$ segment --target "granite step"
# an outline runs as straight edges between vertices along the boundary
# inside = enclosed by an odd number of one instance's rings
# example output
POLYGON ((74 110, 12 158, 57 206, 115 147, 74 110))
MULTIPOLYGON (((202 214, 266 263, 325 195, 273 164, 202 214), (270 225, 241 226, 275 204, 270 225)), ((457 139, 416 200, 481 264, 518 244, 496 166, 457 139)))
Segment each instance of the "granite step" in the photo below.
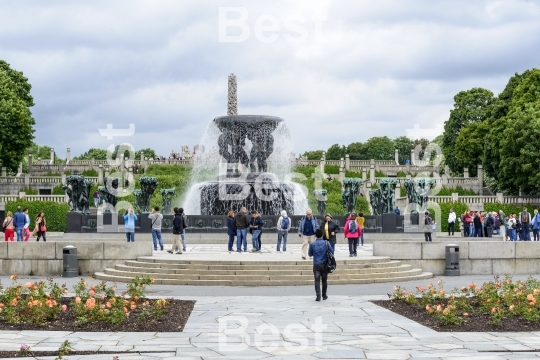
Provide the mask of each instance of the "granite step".
MULTIPOLYGON (((284 280, 255 281, 251 280, 198 280, 176 279, 155 279, 155 284, 172 285, 212 286, 290 286, 313 285, 313 276, 308 280, 298 280, 294 281, 284 280)), ((328 279, 330 285, 361 284, 396 282, 430 279, 434 274, 427 272, 421 272, 421 269, 419 274, 413 275, 406 273, 400 276, 391 277, 371 278, 343 279, 337 279, 330 275, 328 279)), ((128 282, 132 280, 133 276, 121 276, 117 274, 113 275, 99 272, 94 275, 101 280, 123 282, 128 282)))

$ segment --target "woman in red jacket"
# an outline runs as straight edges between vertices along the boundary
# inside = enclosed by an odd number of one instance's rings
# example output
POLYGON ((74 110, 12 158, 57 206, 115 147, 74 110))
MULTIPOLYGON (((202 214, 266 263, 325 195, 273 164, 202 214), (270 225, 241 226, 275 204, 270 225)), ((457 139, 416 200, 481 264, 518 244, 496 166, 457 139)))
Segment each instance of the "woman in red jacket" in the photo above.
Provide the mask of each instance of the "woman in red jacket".
POLYGON ((344 234, 346 239, 348 240, 350 257, 357 256, 357 242, 359 238, 360 238, 362 234, 362 230, 359 225, 356 219, 357 215, 356 213, 351 213, 350 217, 347 220, 344 227, 344 234))

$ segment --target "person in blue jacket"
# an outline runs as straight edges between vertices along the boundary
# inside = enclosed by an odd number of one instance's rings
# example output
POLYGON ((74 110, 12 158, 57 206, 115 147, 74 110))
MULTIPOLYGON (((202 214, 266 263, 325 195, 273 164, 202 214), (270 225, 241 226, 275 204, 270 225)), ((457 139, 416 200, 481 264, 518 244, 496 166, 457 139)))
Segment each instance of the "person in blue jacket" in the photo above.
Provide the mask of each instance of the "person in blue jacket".
POLYGON ((17 242, 19 242, 23 241, 23 230, 26 223, 26 217, 24 213, 23 214, 22 209, 19 205, 17 208, 17 212, 15 214, 13 218, 13 226, 15 227, 15 231, 17 236, 17 242))
POLYGON ((325 268, 325 264, 327 256, 327 250, 334 254, 334 249, 328 241, 322 239, 323 235, 322 229, 316 229, 315 234, 316 240, 310 243, 309 248, 309 256, 313 258, 313 268, 315 283, 316 301, 321 301, 321 292, 320 283, 322 277, 322 299, 327 301, 327 278, 328 274, 325 268))
POLYGON ((128 208, 125 212, 124 217, 124 225, 126 234, 127 242, 134 242, 135 240, 134 233, 135 235, 135 223, 138 219, 132 208, 128 208))

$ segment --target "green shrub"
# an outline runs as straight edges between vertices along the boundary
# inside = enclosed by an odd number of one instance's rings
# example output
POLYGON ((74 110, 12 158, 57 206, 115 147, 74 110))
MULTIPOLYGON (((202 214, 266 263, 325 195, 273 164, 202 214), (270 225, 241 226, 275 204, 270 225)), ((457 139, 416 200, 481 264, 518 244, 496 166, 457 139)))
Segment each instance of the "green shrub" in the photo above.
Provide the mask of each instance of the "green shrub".
POLYGON ((459 196, 476 196, 479 194, 473 190, 467 189, 462 188, 464 187, 458 186, 454 188, 442 187, 440 190, 436 195, 437 196, 451 196, 453 192, 454 193, 458 193, 459 196))
POLYGON ((335 165, 325 165, 324 169, 326 174, 339 174, 339 166, 335 165))
POLYGON ((27 188, 23 188, 25 189, 21 189, 20 192, 25 192, 26 195, 38 195, 39 191, 35 189, 27 188))
POLYGON ((47 231, 61 232, 65 232, 67 228, 67 214, 70 209, 67 204, 61 204, 50 201, 25 201, 22 200, 14 202, 7 202, 5 207, 6 213, 11 210, 14 214, 18 206, 22 208, 28 208, 30 220, 31 220, 30 228, 32 231, 35 225, 34 220, 39 211, 44 211, 47 225, 47 231))
POLYGON ((379 170, 375 170, 375 177, 387 177, 387 174, 379 170))
POLYGON ((83 171, 82 175, 86 177, 96 177, 98 176, 98 172, 95 170, 87 170, 83 171))
POLYGON ((345 170, 345 177, 352 178, 362 178, 362 173, 354 172, 345 170))
POLYGON ((52 195, 64 195, 65 193, 65 191, 60 184, 52 189, 52 195))

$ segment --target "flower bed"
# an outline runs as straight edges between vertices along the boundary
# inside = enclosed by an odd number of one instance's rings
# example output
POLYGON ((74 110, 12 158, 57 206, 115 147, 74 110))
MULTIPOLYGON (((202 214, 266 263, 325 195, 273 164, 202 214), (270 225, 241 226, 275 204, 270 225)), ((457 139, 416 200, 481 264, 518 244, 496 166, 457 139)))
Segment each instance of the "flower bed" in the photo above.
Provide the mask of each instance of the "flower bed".
POLYGON ((389 295, 390 300, 372 302, 438 331, 540 331, 540 281, 531 277, 524 281, 514 281, 508 276, 501 280, 497 275, 493 281, 487 282, 480 287, 474 283, 448 291, 444 288, 442 280, 438 281, 436 285, 430 284, 426 287, 418 286, 415 292, 411 292, 398 286, 394 286, 394 293, 389 295))
MULTIPOLYGON (((153 280, 148 277, 137 277, 128 284, 128 289, 125 293, 117 294, 115 286, 107 286, 105 281, 98 285, 88 286, 82 278, 74 287, 75 296, 67 298, 68 290, 65 285, 59 285, 50 280, 48 282, 40 281, 34 283, 14 284, 4 289, 0 283, 0 330, 47 330, 70 331, 128 331, 132 332, 143 331, 158 331, 167 332, 182 331, 194 306, 194 301, 189 301, 166 299, 145 299, 145 289, 153 280)), ((11 280, 16 280, 17 276, 13 275, 11 280)))

